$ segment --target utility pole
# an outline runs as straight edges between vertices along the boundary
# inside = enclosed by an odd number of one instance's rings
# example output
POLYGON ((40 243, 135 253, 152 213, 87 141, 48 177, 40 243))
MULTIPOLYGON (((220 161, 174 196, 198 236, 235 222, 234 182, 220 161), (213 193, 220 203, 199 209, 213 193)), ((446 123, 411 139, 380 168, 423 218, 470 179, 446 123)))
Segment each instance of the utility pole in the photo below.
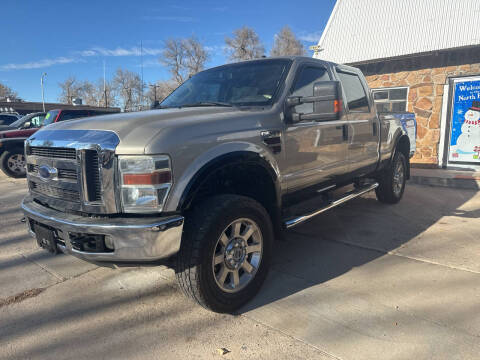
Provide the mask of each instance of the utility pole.
POLYGON ((105 59, 103 62, 103 87, 104 99, 105 107, 108 107, 107 93, 106 88, 106 80, 105 63, 105 59))
POLYGON ((159 85, 153 84, 148 85, 153 88, 154 92, 154 99, 153 106, 155 107, 157 104, 157 87, 161 87, 159 85))
POLYGON ((44 93, 44 77, 46 77, 47 73, 44 72, 41 76, 41 84, 42 98, 43 112, 45 112, 45 108, 44 93))
POLYGON ((143 91, 144 93, 144 86, 143 67, 143 41, 141 40, 140 48, 141 50, 141 88, 140 103, 141 109, 139 110, 143 110, 144 100, 143 91))

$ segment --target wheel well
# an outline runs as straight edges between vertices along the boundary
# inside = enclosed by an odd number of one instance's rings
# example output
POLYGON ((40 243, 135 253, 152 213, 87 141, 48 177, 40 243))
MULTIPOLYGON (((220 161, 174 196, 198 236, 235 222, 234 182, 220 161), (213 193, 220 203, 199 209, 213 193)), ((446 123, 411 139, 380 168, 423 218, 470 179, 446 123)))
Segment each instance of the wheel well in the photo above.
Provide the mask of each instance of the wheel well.
POLYGON ((396 147, 395 151, 398 151, 402 153, 405 157, 407 164, 407 179, 411 178, 410 177, 410 141, 407 135, 402 135, 399 140, 396 147))
POLYGON ((227 163, 217 164, 217 166, 210 166, 210 169, 199 175, 194 183, 189 190, 181 206, 181 211, 187 211, 207 198, 215 195, 224 194, 233 194, 246 196, 254 199, 260 203, 267 211, 270 215, 274 224, 279 218, 279 210, 277 190, 274 178, 266 166, 259 161, 250 159, 246 160, 241 158, 227 163))

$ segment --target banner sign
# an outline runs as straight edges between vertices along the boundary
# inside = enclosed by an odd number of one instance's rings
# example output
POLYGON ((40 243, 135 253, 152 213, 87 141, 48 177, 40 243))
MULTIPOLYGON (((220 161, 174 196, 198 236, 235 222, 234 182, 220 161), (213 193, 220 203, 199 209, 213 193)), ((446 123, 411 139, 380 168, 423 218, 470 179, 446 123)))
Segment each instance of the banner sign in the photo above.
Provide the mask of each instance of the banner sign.
POLYGON ((453 97, 453 103, 449 153, 449 162, 461 162, 480 163, 480 78, 478 79, 455 82, 453 97))

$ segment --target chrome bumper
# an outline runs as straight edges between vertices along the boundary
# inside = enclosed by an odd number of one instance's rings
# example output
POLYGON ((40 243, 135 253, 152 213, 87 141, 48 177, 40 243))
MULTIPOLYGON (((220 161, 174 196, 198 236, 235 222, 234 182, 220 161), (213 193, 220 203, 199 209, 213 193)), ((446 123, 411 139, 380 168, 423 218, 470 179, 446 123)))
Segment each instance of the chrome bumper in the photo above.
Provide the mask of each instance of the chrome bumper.
POLYGON ((30 232, 35 237, 31 224, 33 222, 50 227, 56 230, 58 237, 63 240, 64 245, 57 243, 57 247, 62 251, 87 261, 94 262, 127 263, 136 263, 149 262, 170 257, 179 251, 180 247, 184 218, 178 215, 163 217, 113 218, 93 218, 69 214, 51 209, 34 202, 30 195, 22 201, 22 209, 25 214, 30 232), (74 249, 70 241, 70 233, 102 235, 109 236, 114 245, 114 250, 110 252, 87 252, 74 249))

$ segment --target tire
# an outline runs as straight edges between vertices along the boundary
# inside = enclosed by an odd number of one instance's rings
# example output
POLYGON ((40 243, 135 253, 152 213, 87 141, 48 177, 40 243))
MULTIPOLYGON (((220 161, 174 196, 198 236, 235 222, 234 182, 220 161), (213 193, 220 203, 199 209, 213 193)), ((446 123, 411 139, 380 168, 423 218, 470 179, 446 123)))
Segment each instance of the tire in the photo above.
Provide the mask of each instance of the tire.
POLYGON ((23 149, 19 148, 15 148, 13 149, 4 151, 0 158, 0 166, 2 170, 7 176, 15 178, 22 178, 26 176, 26 161, 23 149))
POLYGON ((231 313, 238 309, 257 294, 267 275, 270 263, 273 239, 273 228, 270 217, 264 208, 256 201, 247 197, 235 195, 220 195, 208 199, 194 208, 186 217, 180 252, 177 256, 176 277, 182 291, 200 305, 215 312, 226 313, 231 313))
POLYGON ((395 152, 394 157, 390 165, 382 174, 379 179, 379 186, 375 189, 377 198, 381 202, 391 204, 398 203, 402 197, 404 192, 407 174, 407 162, 403 153, 399 152, 395 152))

